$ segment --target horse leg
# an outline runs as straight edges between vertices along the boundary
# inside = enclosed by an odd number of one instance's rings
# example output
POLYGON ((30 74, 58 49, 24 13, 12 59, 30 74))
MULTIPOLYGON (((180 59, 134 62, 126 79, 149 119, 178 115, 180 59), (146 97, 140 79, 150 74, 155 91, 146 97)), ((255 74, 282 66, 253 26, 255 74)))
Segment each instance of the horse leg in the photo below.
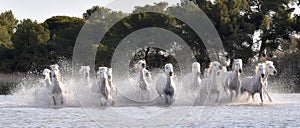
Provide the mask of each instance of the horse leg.
POLYGON ((234 96, 232 89, 230 92, 231 101, 233 101, 233 94, 234 96))
POLYGON ((111 97, 111 105, 113 106, 115 103, 114 99, 111 97))
POLYGON ((150 91, 148 90, 145 92, 147 93, 146 97, 146 101, 149 101, 150 97, 150 91))
POLYGON ((254 97, 255 93, 253 94, 252 95, 252 103, 254 103, 254 97))
POLYGON ((217 91, 216 90, 217 96, 216 102, 218 103, 220 100, 220 93, 221 92, 217 91))
POLYGON ((266 88, 263 89, 264 93, 265 94, 266 94, 270 102, 272 102, 272 100, 267 90, 266 89, 266 88))
POLYGON ((62 106, 64 102, 63 98, 63 95, 61 95, 61 104, 62 106))
POLYGON ((235 91, 236 97, 235 95, 237 101, 238 99, 239 93, 239 89, 236 89, 235 91))
POLYGON ((166 95, 165 98, 165 103, 168 104, 168 95, 166 95))
POLYGON ((54 104, 55 107, 56 105, 56 103, 55 96, 52 96, 54 104))
POLYGON ((140 93, 141 101, 145 101, 144 100, 143 90, 140 90, 140 93))
POLYGON ((168 95, 166 95, 166 104, 170 104, 170 96, 168 95))
POLYGON ((263 103, 263 99, 262 92, 260 92, 261 103, 263 103))
POLYGON ((102 97, 100 99, 100 105, 103 106, 105 105, 105 103, 102 97))
POLYGON ((248 96, 246 100, 248 102, 250 98, 250 93, 248 93, 248 96))
POLYGON ((107 101, 108 101, 110 105, 114 105, 114 101, 112 97, 113 96, 109 96, 107 101))

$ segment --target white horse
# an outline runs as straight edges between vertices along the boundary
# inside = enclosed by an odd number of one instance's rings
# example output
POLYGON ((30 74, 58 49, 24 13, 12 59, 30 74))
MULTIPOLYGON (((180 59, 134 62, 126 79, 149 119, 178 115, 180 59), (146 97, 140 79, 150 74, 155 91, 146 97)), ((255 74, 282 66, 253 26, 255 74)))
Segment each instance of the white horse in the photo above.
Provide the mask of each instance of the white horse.
MULTIPOLYGON (((233 96, 235 92, 236 98, 237 98, 239 94, 241 84, 240 75, 242 72, 242 66, 243 64, 241 59, 235 59, 232 65, 232 67, 233 71, 222 71, 220 76, 225 90, 226 90, 226 93, 228 89, 230 92, 231 100, 233 100, 233 96)), ((224 70, 224 67, 223 68, 224 70)))
POLYGON ((88 85, 89 87, 90 83, 90 67, 88 66, 81 66, 80 71, 79 69, 80 79, 82 83, 81 84, 85 86, 88 85))
POLYGON ((142 101, 146 101, 149 100, 150 96, 150 88, 149 90, 150 85, 149 81, 150 77, 150 73, 146 68, 146 62, 144 60, 140 60, 139 62, 138 60, 138 71, 139 75, 137 81, 138 87, 140 88, 141 92, 141 99, 142 101))
POLYGON ((249 100, 250 96, 251 95, 252 95, 252 99, 254 100, 254 96, 257 92, 258 93, 260 94, 261 102, 262 104, 263 102, 262 91, 263 85, 263 81, 262 81, 265 76, 265 64, 263 63, 259 63, 257 67, 256 68, 256 75, 254 76, 247 77, 242 79, 241 93, 243 94, 245 91, 249 93, 247 101, 249 100))
POLYGON ((158 94, 162 99, 164 96, 166 104, 170 104, 174 102, 175 98, 176 90, 176 86, 173 80, 173 73, 174 75, 173 69, 173 65, 169 63, 167 64, 166 64, 164 68, 165 70, 165 75, 160 77, 157 81, 156 84, 156 89, 158 94))
POLYGON ((50 65, 52 75, 55 74, 58 80, 61 81, 61 72, 60 74, 59 66, 56 64, 52 65, 50 65))
POLYGON ((209 96, 214 93, 215 94, 217 94, 217 97, 216 102, 219 102, 221 97, 220 93, 222 93, 224 88, 223 87, 220 83, 217 77, 218 74, 222 68, 221 64, 219 62, 215 61, 213 62, 211 62, 208 69, 208 78, 202 80, 200 88, 200 94, 207 94, 209 96))
POLYGON ((192 72, 184 76, 182 80, 182 84, 187 86, 187 89, 185 89, 187 94, 190 94, 190 92, 194 92, 194 96, 198 94, 198 91, 200 87, 201 83, 201 79, 200 77, 201 73, 200 68, 200 64, 198 62, 194 62, 192 65, 192 72))
POLYGON ((51 72, 51 81, 52 79, 51 92, 52 96, 54 105, 57 105, 57 101, 60 100, 60 104, 63 105, 64 102, 63 95, 64 90, 62 89, 62 85, 60 81, 60 73, 58 65, 52 65, 50 66, 52 71, 51 72))
POLYGON ((100 93, 100 103, 103 107, 103 105, 107 105, 109 103, 111 105, 115 104, 114 103, 114 101, 111 95, 111 89, 108 83, 108 78, 107 74, 108 70, 107 67, 99 67, 98 76, 99 74, 98 78, 99 76, 98 86, 99 88, 98 93, 100 93))
POLYGON ((60 86, 60 87, 62 90, 63 94, 67 92, 65 84, 62 83, 62 79, 61 74, 59 68, 60 67, 56 64, 52 65, 50 65, 51 71, 51 75, 55 75, 56 76, 56 80, 59 82, 60 86))
POLYGON ((116 97, 117 93, 117 89, 114 85, 113 82, 112 69, 113 68, 108 68, 108 74, 107 72, 108 78, 108 83, 111 89, 111 94, 115 95, 116 97))
POLYGON ((277 74, 277 70, 276 70, 275 66, 274 66, 272 61, 266 61, 265 64, 266 66, 265 67, 266 75, 264 79, 263 77, 263 84, 264 82, 263 86, 264 84, 263 89, 263 93, 265 96, 266 94, 270 102, 272 102, 271 96, 270 98, 268 91, 267 90, 268 84, 268 80, 267 80, 269 75, 275 75, 277 74))
POLYGON ((46 88, 50 88, 52 84, 51 77, 51 70, 47 69, 44 69, 42 74, 44 77, 43 83, 44 82, 46 86, 46 88))

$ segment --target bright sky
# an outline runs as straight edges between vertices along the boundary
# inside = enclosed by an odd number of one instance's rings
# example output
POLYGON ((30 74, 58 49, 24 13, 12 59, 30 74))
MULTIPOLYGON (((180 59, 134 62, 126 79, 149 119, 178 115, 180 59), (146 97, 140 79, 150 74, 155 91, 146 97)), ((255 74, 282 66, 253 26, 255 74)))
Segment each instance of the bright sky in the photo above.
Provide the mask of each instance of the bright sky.
POLYGON ((1 0, 0 3, 0 13, 1 13, 8 10, 12 10, 14 14, 19 20, 27 18, 29 18, 33 20, 37 20, 39 22, 43 22, 47 19, 53 16, 62 15, 72 16, 77 17, 82 17, 82 15, 86 10, 91 8, 96 5, 103 6, 105 6, 114 10, 121 10, 125 12, 130 12, 133 10, 134 6, 142 6, 148 4, 159 3, 157 2, 165 1, 169 3, 169 5, 173 5, 179 2, 181 0, 1 0))

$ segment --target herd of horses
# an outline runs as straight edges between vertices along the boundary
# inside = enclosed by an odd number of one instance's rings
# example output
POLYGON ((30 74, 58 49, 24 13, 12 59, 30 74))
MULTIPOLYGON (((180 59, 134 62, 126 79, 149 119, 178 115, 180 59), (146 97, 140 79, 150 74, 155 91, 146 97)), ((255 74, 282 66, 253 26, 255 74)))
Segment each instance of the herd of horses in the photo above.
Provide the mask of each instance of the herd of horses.
MULTIPOLYGON (((192 90, 195 94, 200 96, 205 95, 209 97, 216 94, 216 98, 215 102, 219 102, 224 92, 228 97, 230 95, 231 101, 236 100, 247 91, 248 95, 247 102, 252 95, 253 100, 255 95, 257 92, 260 96, 261 103, 263 103, 264 96, 267 96, 270 102, 273 102, 267 90, 268 82, 268 75, 277 75, 277 71, 272 61, 267 61, 263 63, 258 63, 255 69, 255 75, 251 76, 241 77, 243 70, 243 63, 241 59, 235 59, 232 63, 232 71, 227 71, 227 68, 216 61, 210 63, 209 67, 201 74, 200 65, 198 62, 191 63, 192 71, 183 77, 181 81, 189 81, 181 83, 181 86, 186 86, 185 90, 192 90)), ((100 67, 99 68, 96 74, 97 83, 91 87, 91 93, 96 93, 100 95, 100 101, 101 105, 114 105, 116 96, 118 93, 118 88, 114 84, 112 74, 112 68, 100 67)), ((174 82, 174 70, 172 64, 170 63, 164 65, 164 73, 157 78, 154 85, 157 93, 160 99, 165 101, 165 104, 172 104, 176 99, 176 95, 178 92, 176 82, 174 82)), ((56 64, 49 67, 52 69, 46 69, 43 71, 44 81, 51 91, 51 95, 54 105, 60 104, 63 105, 64 103, 63 95, 66 91, 61 82, 61 76, 59 66, 56 64)), ((146 60, 141 60, 137 62, 136 70, 138 74, 136 78, 136 86, 140 91, 140 97, 142 101, 147 101, 150 96, 150 88, 153 84, 150 71, 146 69, 146 60)), ((86 81, 88 84, 90 67, 88 66, 81 66, 80 73, 83 74, 81 81, 86 81)), ((184 93, 189 93, 188 91, 184 93)))

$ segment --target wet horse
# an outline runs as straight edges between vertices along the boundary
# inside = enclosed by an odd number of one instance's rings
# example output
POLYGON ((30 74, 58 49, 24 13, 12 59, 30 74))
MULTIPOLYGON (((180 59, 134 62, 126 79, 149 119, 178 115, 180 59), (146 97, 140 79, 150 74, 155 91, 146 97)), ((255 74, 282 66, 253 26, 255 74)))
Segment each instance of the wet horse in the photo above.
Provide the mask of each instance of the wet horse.
POLYGON ((64 101, 63 99, 63 95, 62 93, 64 92, 62 88, 62 85, 60 81, 60 75, 59 66, 55 64, 56 65, 52 65, 50 66, 51 68, 51 78, 52 82, 51 89, 51 93, 54 105, 56 106, 57 104, 57 100, 60 100, 60 104, 63 105, 64 101))
POLYGON ((263 81, 262 81, 265 76, 265 64, 263 63, 259 63, 257 67, 256 68, 256 75, 254 76, 247 77, 242 79, 241 93, 244 94, 242 93, 247 92, 249 93, 247 101, 249 100, 250 96, 251 94, 252 96, 253 101, 254 99, 254 95, 257 93, 261 94, 260 95, 261 103, 263 103, 262 91, 263 87, 263 81))
POLYGON ((80 83, 84 86, 88 86, 86 85, 90 86, 90 67, 88 66, 81 66, 80 71, 79 69, 80 79, 82 83, 80 83))
POLYGON ((200 95, 205 94, 207 94, 210 98, 211 94, 216 94, 217 96, 216 102, 218 102, 220 101, 221 93, 222 93, 224 88, 223 87, 219 81, 219 79, 217 77, 218 74, 222 68, 221 64, 219 62, 216 61, 212 62, 211 62, 208 69, 208 76, 207 78, 202 80, 200 88, 200 95))
POLYGON ((201 73, 200 68, 200 64, 198 62, 194 62, 191 66, 192 66, 192 70, 191 73, 188 74, 184 76, 182 80, 182 84, 187 86, 187 89, 186 87, 185 92, 187 95, 194 94, 193 96, 199 95, 198 94, 199 92, 198 91, 200 87, 201 83, 201 79, 200 77, 201 73), (190 93, 190 92, 194 92, 195 93, 190 93))
POLYGON ((108 68, 107 77, 108 75, 108 83, 111 89, 111 95, 112 93, 115 97, 117 94, 117 89, 114 85, 113 82, 112 69, 113 68, 108 68))
POLYGON ((138 88, 139 88, 141 92, 140 97, 141 95, 141 100, 144 101, 145 101, 149 100, 150 96, 150 88, 149 90, 150 83, 148 81, 150 78, 150 73, 146 68, 146 62, 144 60, 140 60, 138 63, 138 71, 139 75, 137 80, 138 88))
POLYGON ((103 105, 109 105, 107 104, 113 105, 114 103, 114 101, 111 95, 111 89, 108 83, 108 77, 107 75, 108 71, 107 67, 100 67, 98 73, 99 77, 98 86, 99 88, 98 93, 100 93, 100 103, 103 107, 103 105))
POLYGON ((44 78, 43 82, 44 82, 47 88, 50 88, 52 84, 51 77, 51 70, 47 69, 44 69, 42 75, 43 73, 44 78))
POLYGON ((242 72, 242 66, 243 64, 241 59, 235 59, 232 65, 232 67, 233 71, 223 71, 220 76, 222 81, 221 81, 223 85, 225 90, 229 90, 231 98, 231 100, 233 100, 233 96, 235 92, 236 98, 237 98, 239 94, 241 84, 240 75, 242 72))
POLYGON ((274 66, 272 61, 266 61, 265 64, 266 65, 265 68, 266 75, 264 79, 263 77, 263 84, 264 82, 263 86, 264 84, 263 89, 263 93, 265 96, 266 94, 270 102, 272 102, 272 100, 267 90, 268 84, 268 76, 271 75, 275 75, 277 74, 277 70, 276 70, 275 66, 274 66))
POLYGON ((176 86, 173 79, 173 73, 174 75, 173 69, 173 65, 169 63, 167 65, 166 63, 164 70, 165 68, 165 75, 160 77, 157 81, 156 84, 156 89, 158 94, 162 99, 163 97, 165 98, 165 102, 166 104, 170 104, 174 102, 175 101, 176 87, 176 86))

